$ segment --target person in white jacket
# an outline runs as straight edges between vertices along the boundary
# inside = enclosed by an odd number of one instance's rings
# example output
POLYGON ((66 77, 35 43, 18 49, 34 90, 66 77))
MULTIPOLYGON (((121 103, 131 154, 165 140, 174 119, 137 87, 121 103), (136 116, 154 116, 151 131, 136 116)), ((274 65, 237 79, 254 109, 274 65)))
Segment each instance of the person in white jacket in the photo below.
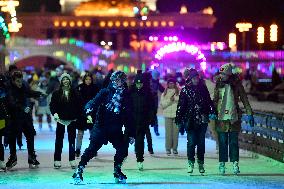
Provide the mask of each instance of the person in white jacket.
POLYGON ((164 92, 162 93, 160 103, 161 107, 163 110, 163 114, 165 118, 165 136, 166 134, 165 141, 165 146, 167 155, 171 155, 171 149, 174 155, 178 155, 178 150, 177 152, 178 144, 178 140, 179 130, 175 123, 175 119, 176 115, 177 105, 179 98, 179 91, 180 91, 176 83, 175 79, 169 79, 167 82, 167 86, 164 92))

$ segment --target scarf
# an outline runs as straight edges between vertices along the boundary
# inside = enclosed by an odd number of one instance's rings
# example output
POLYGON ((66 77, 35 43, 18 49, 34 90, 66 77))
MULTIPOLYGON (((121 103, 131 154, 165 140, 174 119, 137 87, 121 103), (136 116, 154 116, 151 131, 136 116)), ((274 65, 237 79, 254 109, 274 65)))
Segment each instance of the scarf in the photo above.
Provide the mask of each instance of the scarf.
POLYGON ((116 88, 116 90, 111 100, 106 104, 106 108, 110 111, 116 113, 114 114, 119 114, 121 110, 121 107, 122 95, 124 91, 124 87, 118 87, 120 88, 116 88))
POLYGON ((220 88, 220 99, 218 103, 218 120, 219 120, 223 121, 228 120, 232 123, 236 122, 238 120, 238 116, 236 107, 234 99, 234 93, 232 88, 231 85, 227 84, 225 84, 223 88, 220 88))

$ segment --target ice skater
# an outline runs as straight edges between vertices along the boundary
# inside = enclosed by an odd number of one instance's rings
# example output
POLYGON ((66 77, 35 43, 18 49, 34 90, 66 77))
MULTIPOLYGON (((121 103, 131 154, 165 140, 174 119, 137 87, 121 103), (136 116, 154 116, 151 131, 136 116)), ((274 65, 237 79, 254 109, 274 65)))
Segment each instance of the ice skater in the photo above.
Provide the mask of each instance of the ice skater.
POLYGON ((131 125, 130 102, 127 88, 126 79, 126 74, 121 71, 115 71, 110 78, 110 83, 108 87, 103 89, 90 101, 86 104, 85 109, 87 116, 88 123, 92 123, 94 118, 95 122, 93 128, 91 131, 90 142, 89 146, 84 152, 79 163, 78 167, 73 175, 73 179, 77 185, 83 181, 83 171, 85 167, 90 160, 99 149, 105 144, 111 142, 116 151, 114 158, 114 171, 113 173, 116 183, 125 183, 127 178, 125 174, 123 174, 121 170, 123 161, 127 157, 128 153, 128 148, 129 144, 134 142, 135 129, 131 125), (123 134, 122 127, 126 127, 123 134))

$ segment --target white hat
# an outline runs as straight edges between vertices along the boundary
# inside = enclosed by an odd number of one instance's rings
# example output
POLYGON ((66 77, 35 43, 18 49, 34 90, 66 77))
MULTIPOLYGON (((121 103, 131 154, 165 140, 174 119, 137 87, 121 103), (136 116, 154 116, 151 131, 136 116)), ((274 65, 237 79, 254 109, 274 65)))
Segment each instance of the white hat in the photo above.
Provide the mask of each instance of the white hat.
POLYGON ((67 73, 63 73, 60 77, 59 80, 61 84, 63 78, 66 77, 70 80, 71 83, 72 81, 72 80, 71 76, 67 73))

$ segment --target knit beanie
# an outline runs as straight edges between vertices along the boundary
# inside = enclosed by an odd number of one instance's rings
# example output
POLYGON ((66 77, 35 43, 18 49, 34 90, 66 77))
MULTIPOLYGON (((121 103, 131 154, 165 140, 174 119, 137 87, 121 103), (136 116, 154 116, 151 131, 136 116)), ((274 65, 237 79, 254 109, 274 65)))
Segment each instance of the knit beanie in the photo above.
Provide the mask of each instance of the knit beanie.
POLYGON ((114 72, 113 72, 110 78, 110 79, 112 82, 120 79, 121 80, 123 81, 121 82, 126 82, 127 78, 126 74, 122 71, 116 71, 114 72))
POLYGON ((143 83, 143 78, 142 74, 137 74, 134 79, 134 84, 139 83, 143 83))
POLYGON ((222 65, 219 70, 219 72, 224 74, 227 75, 232 75, 233 73, 233 65, 229 63, 222 65))
POLYGON ((63 73, 60 77, 59 80, 61 84, 63 78, 66 77, 70 80, 71 83, 72 81, 72 80, 71 76, 67 73, 63 73))
POLYGON ((199 76, 199 74, 196 69, 191 68, 188 72, 188 75, 187 80, 191 80, 193 78, 197 76, 199 76))
POLYGON ((167 80, 167 84, 172 83, 176 83, 176 79, 172 78, 170 78, 167 80))

